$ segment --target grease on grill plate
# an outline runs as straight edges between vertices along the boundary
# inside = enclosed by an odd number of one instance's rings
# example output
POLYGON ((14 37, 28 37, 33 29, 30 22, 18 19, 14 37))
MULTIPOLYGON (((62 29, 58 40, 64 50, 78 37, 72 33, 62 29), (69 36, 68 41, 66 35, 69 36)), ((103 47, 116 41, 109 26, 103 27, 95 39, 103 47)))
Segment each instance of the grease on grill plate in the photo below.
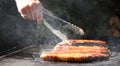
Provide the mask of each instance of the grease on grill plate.
POLYGON ((42 52, 40 56, 40 58, 44 61, 49 61, 54 62, 52 61, 57 62, 76 62, 74 63, 78 62, 81 63, 85 62, 84 63, 96 61, 107 60, 109 57, 109 50, 106 45, 108 44, 104 41, 96 40, 67 40, 62 42, 61 42, 57 44, 53 50, 54 51, 46 52, 42 52))

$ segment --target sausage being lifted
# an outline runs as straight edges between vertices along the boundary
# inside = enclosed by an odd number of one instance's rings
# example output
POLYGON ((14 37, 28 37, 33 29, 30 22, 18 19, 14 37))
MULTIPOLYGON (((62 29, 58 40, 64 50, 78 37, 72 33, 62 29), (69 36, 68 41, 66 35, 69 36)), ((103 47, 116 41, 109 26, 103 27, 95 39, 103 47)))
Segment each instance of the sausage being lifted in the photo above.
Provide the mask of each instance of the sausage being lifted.
POLYGON ((49 61, 56 61, 71 62, 88 62, 96 60, 103 60, 108 59, 109 55, 109 53, 108 55, 109 51, 107 47, 106 46, 107 43, 105 41, 95 40, 67 40, 62 42, 61 42, 57 44, 53 50, 54 51, 48 52, 43 52, 40 57, 42 60, 49 61))

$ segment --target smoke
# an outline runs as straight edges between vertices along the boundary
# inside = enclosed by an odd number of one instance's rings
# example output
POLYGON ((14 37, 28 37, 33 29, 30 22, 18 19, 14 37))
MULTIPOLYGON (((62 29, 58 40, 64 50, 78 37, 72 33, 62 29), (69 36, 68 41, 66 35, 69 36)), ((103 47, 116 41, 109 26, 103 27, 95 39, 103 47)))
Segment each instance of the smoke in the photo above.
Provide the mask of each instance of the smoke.
MULTIPOLYGON (((117 8, 112 6, 116 4, 111 0, 51 0, 53 1, 46 0, 48 1, 43 2, 46 8, 53 12, 56 15, 62 18, 63 19, 64 19, 71 22, 72 23, 80 27, 85 30, 85 33, 87 37, 86 39, 96 39, 106 40, 108 42, 108 46, 111 52, 110 55, 111 55, 109 61, 107 62, 115 61, 113 60, 117 61, 120 55, 119 51, 120 43, 119 45, 120 41, 118 37, 117 39, 113 38, 111 40, 111 36, 108 30, 108 25, 109 17, 114 14, 113 11, 114 13, 114 8, 117 8), (90 35, 90 38, 89 37, 90 35)), ((69 34, 66 34, 67 32, 68 31, 64 30, 63 31, 64 34, 64 31, 66 35, 75 36, 70 38, 76 38, 77 34, 76 36, 69 32, 67 33, 69 34)), ((58 26, 57 28, 59 29, 58 26)), ((60 30, 62 31, 61 28, 60 30)), ((105 63, 107 63, 106 61, 105 63)))
MULTIPOLYGON (((42 51, 53 48, 58 42, 61 42, 61 40, 57 37, 43 25, 39 25, 34 21, 26 20, 22 19, 17 10, 15 2, 13 0, 1 0, 0 5, 1 3, 0 14, 0 43, 2 44, 0 50, 4 50, 9 49, 14 47, 23 46, 32 45, 36 45, 40 46, 40 51, 42 51), (2 47, 6 47, 7 48, 2 48, 2 47), (4 3, 2 2, 4 1, 4 3)), ((90 34, 95 34, 99 33, 103 34, 103 32, 107 33, 106 30, 106 28, 104 30, 100 30, 100 29, 104 29, 102 28, 107 26, 106 25, 107 19, 109 15, 110 14, 108 14, 110 10, 108 8, 111 2, 112 1, 104 0, 91 0, 93 1, 85 0, 52 0, 43 1, 41 0, 47 9, 50 9, 51 12, 61 18, 71 22, 85 30, 87 34, 92 35, 90 34), (94 31, 99 30, 101 31, 96 32, 94 31), (54 7, 53 5, 54 3, 54 7)), ((58 30, 62 31, 62 32, 70 38, 72 38, 76 39, 76 37, 79 38, 77 34, 70 31, 71 30, 65 30, 68 28, 64 28, 62 23, 56 22, 52 22, 51 25, 58 30)))
POLYGON ((8 1, 4 0, 4 1, 2 0, 0 3, 0 15, 1 13, 0 18, 0 45, 1 43, 0 48, 0 52, 7 51, 7 50, 15 48, 19 48, 31 45, 37 45, 43 43, 43 41, 41 41, 46 39, 41 39, 41 36, 42 38, 45 34, 43 33, 45 32, 41 33, 41 29, 37 29, 37 25, 38 26, 35 21, 25 20, 22 18, 21 17, 18 12, 16 6, 15 2, 12 0, 6 0, 8 1), (40 41, 42 42, 39 42, 40 41))

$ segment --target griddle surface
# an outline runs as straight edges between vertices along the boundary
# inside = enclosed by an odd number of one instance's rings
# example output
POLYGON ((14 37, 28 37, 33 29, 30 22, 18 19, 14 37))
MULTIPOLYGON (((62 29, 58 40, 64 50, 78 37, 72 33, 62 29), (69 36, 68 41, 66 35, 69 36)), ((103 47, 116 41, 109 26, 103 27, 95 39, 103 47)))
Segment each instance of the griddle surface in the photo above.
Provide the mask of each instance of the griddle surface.
MULTIPOLYGON (((105 61, 101 61, 89 63, 56 63, 46 62, 42 62, 39 60, 36 61, 35 59, 34 61, 35 57, 34 59, 32 55, 35 53, 38 53, 38 55, 40 51, 41 52, 40 46, 36 46, 29 48, 15 54, 10 55, 6 57, 0 59, 0 66, 119 66, 120 64, 120 53, 118 52, 113 52, 114 55, 117 55, 112 57, 112 54, 111 57, 110 56, 109 60, 105 61)), ((46 46, 41 46, 44 47, 46 46)))

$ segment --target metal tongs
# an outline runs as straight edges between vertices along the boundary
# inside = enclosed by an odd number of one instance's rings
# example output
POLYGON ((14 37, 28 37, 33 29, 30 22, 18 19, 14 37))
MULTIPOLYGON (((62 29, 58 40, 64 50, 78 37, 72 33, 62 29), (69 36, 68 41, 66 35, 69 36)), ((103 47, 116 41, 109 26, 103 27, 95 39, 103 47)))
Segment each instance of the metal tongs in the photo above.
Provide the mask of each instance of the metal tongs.
POLYGON ((54 29, 44 18, 43 21, 43 22, 46 27, 58 37, 62 40, 67 40, 68 38, 62 33, 58 30, 54 29))
MULTIPOLYGON (((44 14, 48 16, 61 22, 65 23, 70 27, 72 27, 69 29, 73 29, 76 33, 77 32, 82 35, 84 35, 84 33, 83 29, 80 28, 72 24, 71 23, 64 20, 58 17, 53 15, 49 10, 45 9, 45 11, 43 11, 43 15, 44 14)), ((43 24, 52 32, 58 37, 62 40, 67 40, 68 39, 66 35, 65 35, 59 30, 54 29, 47 21, 44 17, 43 22, 43 24)))

